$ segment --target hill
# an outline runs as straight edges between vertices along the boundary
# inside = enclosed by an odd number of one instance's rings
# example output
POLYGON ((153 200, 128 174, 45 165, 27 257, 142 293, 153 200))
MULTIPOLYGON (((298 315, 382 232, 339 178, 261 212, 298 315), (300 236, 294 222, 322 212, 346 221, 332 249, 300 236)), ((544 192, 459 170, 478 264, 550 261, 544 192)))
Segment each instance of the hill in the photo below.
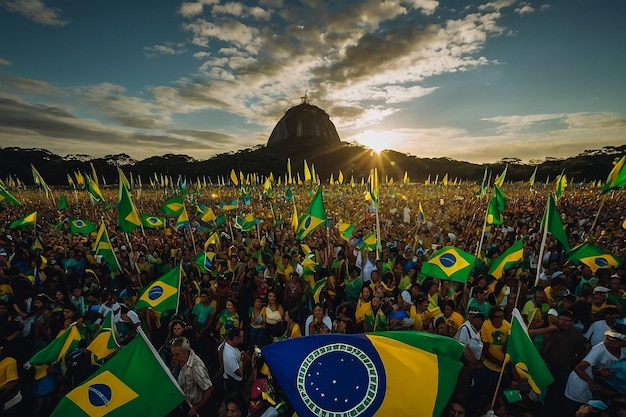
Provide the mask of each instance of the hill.
MULTIPOLYGON (((169 154, 161 156, 155 156, 139 161, 126 154, 109 155, 99 158, 94 158, 88 155, 73 155, 59 156, 44 149, 0 148, 0 178, 5 179, 10 175, 17 176, 28 185, 33 183, 30 166, 34 165, 50 185, 67 184, 67 174, 79 170, 90 173, 92 163, 99 176, 103 176, 108 184, 117 183, 116 167, 121 166, 125 172, 140 175, 145 181, 156 173, 168 174, 175 178, 181 175, 191 178, 206 176, 215 180, 218 175, 227 177, 232 169, 246 173, 283 175, 286 171, 286 158, 291 158, 293 175, 303 170, 303 160, 315 165, 316 173, 326 182, 332 172, 335 177, 340 169, 348 181, 352 174, 358 182, 362 176, 367 177, 370 169, 377 166, 382 179, 386 174, 400 182, 406 170, 412 182, 422 182, 429 176, 442 178, 447 172, 451 179, 456 178, 472 181, 481 181, 486 166, 444 158, 423 158, 390 150, 377 153, 360 145, 343 142, 321 144, 317 141, 303 137, 268 146, 260 145, 250 148, 216 155, 206 160, 197 160, 189 156, 169 154)), ((549 158, 537 163, 537 181, 545 181, 546 177, 554 178, 564 170, 567 176, 578 181, 605 180, 615 159, 626 153, 626 145, 616 147, 607 147, 597 150, 587 150, 579 155, 563 159, 549 158)), ((508 162, 507 181, 527 181, 536 165, 522 164, 518 158, 505 158, 497 163, 488 165, 488 169, 498 175, 508 162)))

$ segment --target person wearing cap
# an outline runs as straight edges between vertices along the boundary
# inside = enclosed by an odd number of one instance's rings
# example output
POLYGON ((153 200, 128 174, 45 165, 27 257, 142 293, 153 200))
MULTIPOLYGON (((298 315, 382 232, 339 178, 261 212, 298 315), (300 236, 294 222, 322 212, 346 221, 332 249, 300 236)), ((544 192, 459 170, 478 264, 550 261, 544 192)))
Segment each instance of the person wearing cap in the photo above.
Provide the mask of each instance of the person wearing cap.
POLYGON ((480 335, 480 332, 485 320, 485 316, 479 309, 471 308, 468 312, 468 318, 458 330, 453 338, 464 345, 464 350, 461 359, 464 365, 459 373, 453 397, 467 402, 471 409, 477 409, 478 405, 481 400, 481 396, 479 392, 475 392, 477 387, 481 385, 478 381, 482 372, 484 354, 483 350, 484 344, 480 335))
POLYGON ((591 301, 591 312, 594 317, 600 313, 604 308, 608 307, 607 300, 607 295, 610 290, 606 287, 602 286, 595 286, 593 290, 591 301))
POLYGON ((624 291, 622 287, 621 277, 617 274, 614 274, 610 277, 609 286, 610 291, 607 294, 607 304, 615 305, 622 313, 622 304, 624 295, 624 291))
MULTIPOLYGON (((608 417, 614 415, 613 413, 609 413, 609 407, 604 401, 600 400, 591 400, 584 404, 583 404, 575 411, 574 416, 577 417, 608 417)), ((618 416, 621 414, 615 414, 618 416)))
POLYGON ((574 403, 572 412, 584 404, 601 394, 611 394, 612 390, 605 388, 595 380, 593 369, 600 369, 615 361, 621 360, 626 358, 626 325, 620 324, 616 324, 613 328, 605 331, 605 337, 604 341, 592 347, 588 354, 585 357, 574 369, 570 374, 568 378, 565 390, 565 396, 574 403))

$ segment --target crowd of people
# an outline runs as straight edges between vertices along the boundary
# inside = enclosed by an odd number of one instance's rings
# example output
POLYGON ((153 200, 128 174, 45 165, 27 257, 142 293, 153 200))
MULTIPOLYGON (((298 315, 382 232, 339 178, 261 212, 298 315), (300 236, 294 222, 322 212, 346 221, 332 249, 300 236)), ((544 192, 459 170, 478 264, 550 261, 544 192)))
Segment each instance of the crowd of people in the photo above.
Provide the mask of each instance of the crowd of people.
MULTIPOLYGON (((320 334, 416 330, 454 338, 466 346, 456 388, 443 416, 480 416, 491 410, 498 416, 626 416, 626 369, 610 365, 626 358, 625 267, 600 268, 569 262, 561 244, 550 236, 540 259, 540 221, 552 186, 503 185, 507 199, 503 225, 483 225, 490 196, 480 197, 473 184, 441 185, 404 184, 381 187, 377 217, 361 186, 323 185, 323 199, 328 221, 300 241, 291 225, 294 204, 300 214, 306 212, 313 192, 310 185, 275 185, 271 195, 263 195, 262 186, 249 185, 250 202, 226 213, 228 220, 223 225, 205 224, 190 214, 190 227, 175 228, 175 218, 169 218, 166 227, 124 233, 118 228, 117 208, 91 202, 84 191, 57 190, 50 196, 39 190, 13 190, 21 206, 9 206, 0 213, 0 409, 7 415, 48 416, 61 398, 98 368, 79 358, 110 310, 114 314, 117 338, 122 347, 136 337, 141 327, 181 386, 188 401, 170 415, 289 416, 293 411, 263 360, 260 348, 287 339, 320 334), (524 260, 495 278, 477 263, 467 283, 422 276, 421 269, 435 250, 450 245, 474 254, 481 245, 484 259, 494 260, 523 236, 524 260), (515 308, 520 311, 532 339, 554 379, 547 393, 537 394, 526 379, 505 363, 507 341, 515 308), (144 287, 178 266, 184 271, 177 310, 162 313, 134 307, 144 287), (29 366, 29 359, 74 323, 81 330, 81 348, 59 361, 43 366, 29 366), (71 234, 68 224, 72 217, 105 224, 121 270, 115 273, 106 261, 92 252, 95 234, 71 234), (35 228, 10 229, 11 221, 35 209, 39 213, 35 228), (246 233, 231 225, 236 215, 251 214, 261 222, 246 233), (359 238, 379 229, 380 246, 376 250, 358 246, 359 238), (194 259, 203 250, 216 254, 209 268, 203 272, 194 259), (337 227, 342 222, 356 226, 350 236, 343 235, 337 227), (69 207, 59 211, 53 200, 64 193, 69 207), (207 239, 216 231, 221 241, 204 246, 207 239)), ((602 196, 597 188, 572 183, 557 203, 571 247, 590 239, 616 256, 626 256, 624 190, 602 196)), ((241 189, 230 186, 208 186, 190 190, 184 198, 191 214, 198 202, 214 207, 220 213, 219 203, 240 198, 241 189)), ((132 189, 133 202, 141 213, 159 214, 161 204, 179 190, 132 189)), ((117 201, 117 188, 103 189, 106 199, 117 201)))

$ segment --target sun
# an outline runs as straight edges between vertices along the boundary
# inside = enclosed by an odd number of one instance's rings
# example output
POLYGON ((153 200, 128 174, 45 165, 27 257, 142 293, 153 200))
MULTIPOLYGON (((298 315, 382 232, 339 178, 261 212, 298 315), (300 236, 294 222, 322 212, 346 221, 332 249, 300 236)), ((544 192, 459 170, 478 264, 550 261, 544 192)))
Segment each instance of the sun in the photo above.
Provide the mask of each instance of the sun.
POLYGON ((388 144, 385 138, 386 135, 384 133, 370 130, 359 133, 353 138, 358 142, 367 147, 370 148, 376 152, 379 153, 385 149, 388 149, 388 144))

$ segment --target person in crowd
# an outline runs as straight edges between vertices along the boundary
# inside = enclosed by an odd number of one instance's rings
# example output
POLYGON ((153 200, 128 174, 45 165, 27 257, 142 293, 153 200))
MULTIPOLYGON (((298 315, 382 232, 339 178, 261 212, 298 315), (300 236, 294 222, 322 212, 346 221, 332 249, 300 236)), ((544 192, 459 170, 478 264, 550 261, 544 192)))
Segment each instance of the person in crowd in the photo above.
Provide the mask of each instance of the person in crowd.
MULTIPOLYGON (((208 371, 201 359, 196 355, 191 347, 188 339, 184 337, 179 337, 174 339, 171 345, 171 353, 173 360, 180 368, 177 380, 184 393, 189 408, 186 413, 183 412, 181 417, 186 416, 190 417, 197 416, 212 416, 210 408, 210 398, 213 392, 213 384, 208 373, 208 371)), ((183 406, 183 410, 187 409, 183 406)))

